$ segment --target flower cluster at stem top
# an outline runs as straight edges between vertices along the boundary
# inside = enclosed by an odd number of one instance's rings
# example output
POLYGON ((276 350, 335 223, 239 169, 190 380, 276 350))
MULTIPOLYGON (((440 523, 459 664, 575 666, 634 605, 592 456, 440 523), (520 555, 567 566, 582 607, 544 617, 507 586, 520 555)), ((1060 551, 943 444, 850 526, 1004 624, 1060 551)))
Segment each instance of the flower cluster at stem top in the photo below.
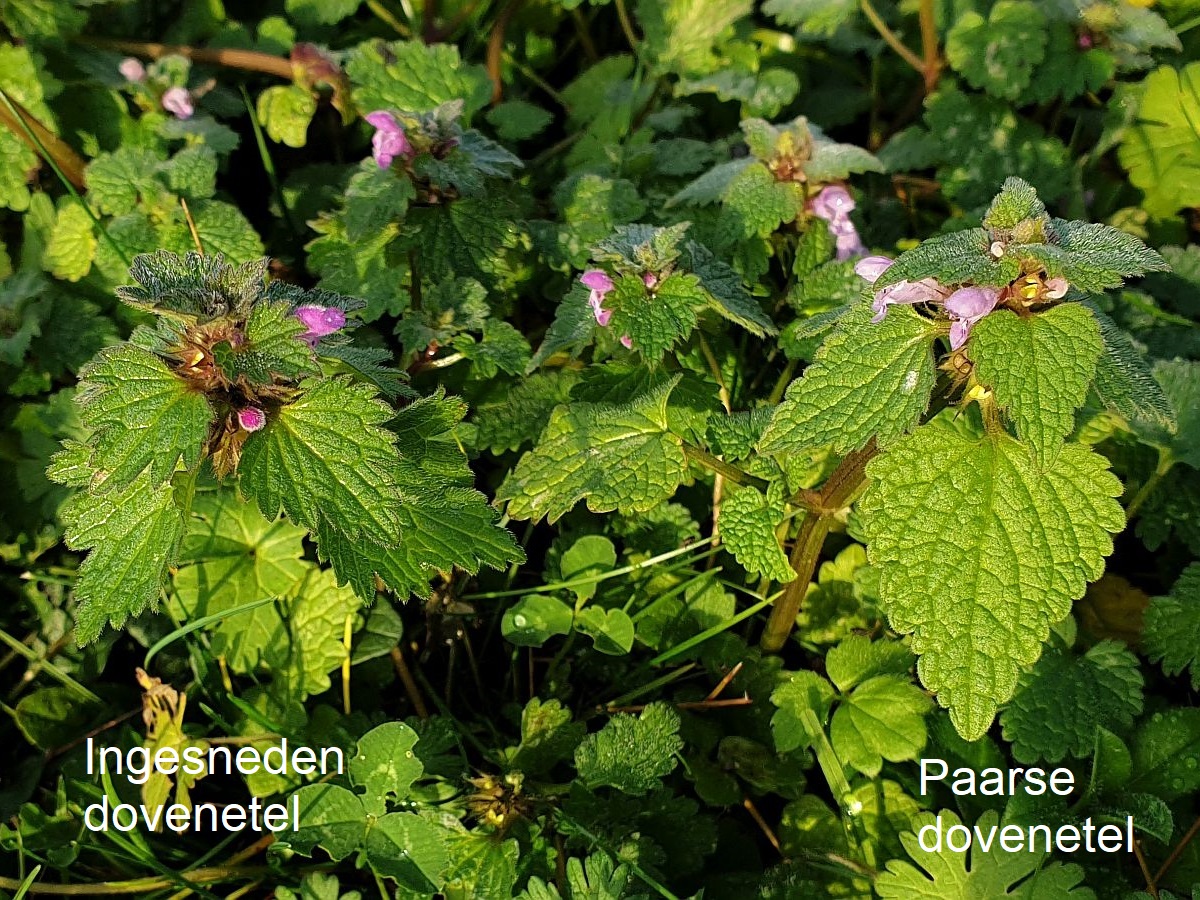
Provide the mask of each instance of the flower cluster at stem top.
MULTIPOLYGON (((1004 287, 968 285, 952 290, 930 277, 914 282, 903 280, 879 290, 873 298, 874 324, 882 321, 890 305, 928 303, 941 306, 951 320, 950 345, 952 350, 958 350, 966 343, 974 326, 1016 291, 1023 300, 1051 301, 1061 299, 1069 288, 1068 280, 1060 276, 1042 279, 1037 276, 1025 276, 1016 283, 1004 287)), ((895 261, 887 256, 870 256, 862 259, 855 265, 856 274, 873 285, 895 261)))

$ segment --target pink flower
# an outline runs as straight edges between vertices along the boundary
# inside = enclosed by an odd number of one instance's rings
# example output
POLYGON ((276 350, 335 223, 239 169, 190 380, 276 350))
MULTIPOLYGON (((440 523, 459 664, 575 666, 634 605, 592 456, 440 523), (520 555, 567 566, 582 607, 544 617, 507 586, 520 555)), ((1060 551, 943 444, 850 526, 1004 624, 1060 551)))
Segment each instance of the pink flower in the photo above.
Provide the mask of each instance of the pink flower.
POLYGON ((118 68, 119 72, 128 82, 135 83, 140 83, 146 80, 146 72, 144 66, 138 59, 131 57, 127 57, 120 64, 118 68))
POLYGON ((647 272, 642 275, 643 283, 647 289, 653 290, 658 285, 659 279, 654 273, 647 272))
POLYGON ((346 317, 344 311, 335 307, 326 307, 314 304, 301 306, 295 310, 295 315, 308 330, 299 337, 315 349, 320 338, 336 332, 346 325, 346 317))
POLYGON ((389 111, 376 111, 366 115, 366 121, 376 129, 372 139, 373 156, 379 167, 385 169, 390 168, 396 157, 411 158, 414 152, 402 126, 389 111))
MULTIPOLYGON (((936 302, 944 299, 950 294, 949 290, 930 277, 914 283, 903 280, 882 289, 875 294, 872 305, 874 315, 871 321, 876 324, 883 320, 888 306, 895 304, 911 305, 924 302, 936 302)), ((856 273, 873 285, 895 261, 883 256, 871 256, 860 260, 855 266, 856 273)))
POLYGON ((628 335, 623 335, 619 340, 622 345, 627 349, 632 349, 632 338, 628 335))
POLYGON ((238 422, 241 428, 248 432, 255 432, 262 429, 266 423, 266 417, 264 411, 257 407, 251 406, 238 411, 237 416, 238 422))
POLYGON ((957 290, 946 299, 945 308, 952 320, 950 335, 951 350, 957 350, 967 341, 972 327, 994 309, 999 299, 999 289, 991 286, 969 286, 957 290))
POLYGON ((850 214, 856 207, 855 201, 848 191, 839 184, 825 186, 809 203, 809 211, 816 216, 827 221, 831 233, 835 237, 836 259, 842 261, 865 254, 867 250, 850 218, 850 214))
POLYGON ((1058 276, 1046 279, 1045 284, 1046 289, 1045 298, 1055 300, 1060 299, 1066 294, 1069 287, 1069 282, 1065 277, 1058 276))
POLYGON ((612 310, 607 310, 602 307, 606 294, 614 288, 613 280, 604 271, 597 269, 589 269, 584 272, 579 279, 582 284, 589 289, 589 295, 588 302, 592 309, 595 319, 600 326, 605 327, 609 324, 612 314, 612 310))
POLYGON ((191 95, 184 87, 173 87, 165 91, 161 98, 162 107, 177 118, 183 120, 188 119, 195 113, 191 95))

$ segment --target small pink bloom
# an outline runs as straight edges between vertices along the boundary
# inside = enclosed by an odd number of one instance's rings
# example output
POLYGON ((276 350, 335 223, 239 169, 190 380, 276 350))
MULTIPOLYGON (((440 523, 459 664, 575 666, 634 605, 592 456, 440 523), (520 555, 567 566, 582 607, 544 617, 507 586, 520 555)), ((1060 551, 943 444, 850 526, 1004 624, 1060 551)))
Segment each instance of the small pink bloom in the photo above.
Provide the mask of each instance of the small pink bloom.
POLYGON ((589 269, 582 274, 579 280, 584 286, 589 288, 589 296, 588 301, 597 322, 602 328, 608 326, 613 311, 604 309, 602 305, 606 295, 615 287, 611 278, 604 271, 597 269, 589 269))
POLYGON ((162 107, 177 118, 183 120, 188 119, 195 113, 191 95, 184 87, 173 87, 165 91, 161 99, 162 107))
POLYGON ((591 290, 602 294, 606 294, 614 288, 614 284, 611 278, 604 271, 597 269, 589 269, 582 274, 579 280, 583 285, 591 290))
POLYGON ((118 68, 119 72, 128 82, 135 83, 140 83, 146 80, 146 72, 144 66, 138 59, 131 57, 127 57, 120 64, 118 68))
POLYGON ((366 121, 377 130, 372 138, 373 156, 378 165, 384 169, 390 168, 396 157, 411 158, 414 153, 403 128, 393 115, 386 111, 376 111, 366 115, 366 121))
POLYGON ((1045 295, 1046 299, 1061 299, 1067 292, 1069 288, 1069 282, 1065 277, 1059 276, 1046 279, 1045 284, 1047 289, 1045 295))
POLYGON ((840 185, 827 185, 808 204, 809 211, 814 215, 828 222, 829 229, 835 237, 836 247, 836 260, 841 261, 865 254, 867 250, 860 237, 849 215, 856 207, 855 201, 848 191, 840 185))
POLYGON ((266 417, 264 411, 257 407, 247 407, 237 412, 238 422, 241 428, 248 432, 255 432, 262 429, 266 423, 266 417))
POLYGON ((815 215, 832 223, 838 220, 845 219, 856 207, 855 201, 848 191, 840 185, 827 185, 809 203, 810 211, 815 215))
POLYGON ((972 327, 994 309, 999 298, 999 289, 989 286, 971 286, 958 289, 945 300, 945 308, 952 320, 950 335, 951 350, 957 350, 967 341, 972 327))
POLYGON ((627 349, 632 349, 632 338, 628 335, 623 335, 619 340, 622 345, 627 349))
POLYGON ((295 315, 308 330, 299 337, 311 346, 315 348, 320 338, 336 332, 346 325, 346 317, 344 311, 335 307, 326 307, 313 304, 298 307, 295 311, 295 315))
POLYGON ((1083 33, 1078 36, 1077 40, 1077 44, 1080 49, 1090 49, 1094 42, 1090 34, 1083 33))
POLYGON ((642 278, 645 287, 652 290, 657 286, 659 279, 654 273, 646 272, 648 273, 643 273, 642 278))

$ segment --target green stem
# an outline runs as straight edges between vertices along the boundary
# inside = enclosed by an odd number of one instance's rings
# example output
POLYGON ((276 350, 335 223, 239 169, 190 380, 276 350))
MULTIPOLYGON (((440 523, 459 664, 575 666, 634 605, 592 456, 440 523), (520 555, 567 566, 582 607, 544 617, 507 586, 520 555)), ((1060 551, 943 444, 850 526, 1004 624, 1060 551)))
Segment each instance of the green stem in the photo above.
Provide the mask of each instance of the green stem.
POLYGON ((98 704, 103 702, 101 698, 64 672, 48 660, 41 657, 33 650, 5 631, 0 628, 0 641, 7 645, 11 650, 24 658, 30 663, 39 664, 45 672, 64 686, 79 695, 82 699, 98 704))
POLYGON ((697 663, 688 663, 624 694, 603 705, 605 707, 617 707, 624 706, 677 680, 685 675, 696 667, 697 663))
POLYGON ((704 335, 699 333, 699 347, 719 387, 719 397, 726 413, 732 413, 730 392, 725 383, 719 362, 704 335))
POLYGON ((377 0, 366 0, 366 6, 375 16, 394 30, 397 34, 406 39, 411 37, 411 30, 401 22, 377 0))
POLYGON ((776 600, 778 596, 771 596, 751 606, 724 622, 714 626, 686 640, 653 658, 646 664, 652 667, 663 664, 677 657, 756 614, 776 600))
POLYGON ((632 50, 637 56, 639 49, 639 42, 635 32, 627 9, 624 0, 616 0, 616 6, 621 28, 632 50))
POLYGON ((84 172, 86 163, 73 148, 58 137, 17 102, 6 97, 4 109, 0 110, 0 122, 28 145, 35 153, 39 153, 47 159, 60 177, 64 178, 81 191, 85 186, 84 172))
POLYGON ((1126 509, 1126 515, 1127 521, 1132 521, 1142 506, 1172 467, 1176 460, 1169 449, 1163 448, 1159 450, 1158 462, 1154 471, 1147 479, 1133 497, 1126 509))
POLYGON ((597 575, 584 577, 526 588, 487 592, 463 595, 460 599, 468 601, 475 600, 497 599, 534 593, 544 593, 596 583, 643 569, 687 553, 693 553, 714 542, 711 538, 660 554, 651 558, 597 575))
MULTIPOLYGON (((234 866, 212 866, 181 873, 174 879, 163 876, 154 876, 122 881, 76 884, 56 884, 34 883, 27 887, 27 893, 62 896, 101 896, 146 893, 174 886, 180 881, 192 885, 213 883, 234 879, 263 877, 273 874, 274 870, 269 866, 240 867, 234 866)), ((23 884, 15 879, 0 876, 0 890, 17 891, 23 884)), ((308 871, 324 871, 332 867, 326 863, 315 867, 306 867, 308 871)))
POLYGON ((250 120, 260 158, 285 222, 294 237, 298 239, 300 235, 291 211, 286 203, 273 161, 270 155, 254 104, 246 88, 243 84, 240 89, 250 120))
POLYGON ((873 438, 862 450, 855 451, 844 457, 810 505, 810 510, 805 516, 788 560, 796 576, 786 587, 780 600, 772 610, 760 642, 763 652, 775 653, 781 650, 789 637, 815 569, 824 541, 832 526, 836 515, 849 504, 864 482, 866 465, 877 451, 873 438))
POLYGON ((849 784, 842 765, 813 709, 801 710, 801 722, 812 737, 813 747, 818 763, 834 797, 838 804, 844 826, 848 832, 847 836, 855 840, 863 852, 864 862, 873 870, 876 866, 874 848, 866 832, 849 784))
POLYGON ((122 247, 112 238, 105 225, 91 208, 83 199, 76 186, 76 182, 60 166, 58 158, 46 145, 41 136, 32 127, 5 91, 0 90, 0 98, 10 116, 14 118, 24 132, 27 142, 34 146, 51 167, 57 177, 75 201, 81 206, 105 240, 128 268, 130 260, 122 247))
POLYGON ((791 382, 798 364, 796 360, 789 360, 772 389, 767 401, 768 405, 773 405, 778 404, 783 396, 786 389, 791 382))
POLYGON ((186 625, 176 629, 161 639, 148 649, 144 658, 142 668, 149 670, 151 661, 156 654, 178 639, 194 631, 212 624, 258 608, 275 601, 275 597, 265 597, 216 613, 208 615, 192 621, 186 625))
POLYGON ((714 472, 739 485, 754 487, 761 491, 765 492, 769 485, 768 481, 745 471, 696 446, 683 442, 682 448, 686 457, 690 460, 714 472))
POLYGON ((925 71, 923 60, 907 46, 903 42, 890 28, 875 9, 869 0, 860 0, 860 7, 867 18, 883 40, 907 63, 915 70, 923 75, 925 71))
POLYGON ((595 845, 616 858, 625 865, 648 886, 658 893, 665 900, 682 900, 678 896, 656 880, 632 860, 626 859, 621 859, 620 855, 611 849, 595 835, 578 822, 569 818, 560 810, 556 810, 556 815, 595 845))

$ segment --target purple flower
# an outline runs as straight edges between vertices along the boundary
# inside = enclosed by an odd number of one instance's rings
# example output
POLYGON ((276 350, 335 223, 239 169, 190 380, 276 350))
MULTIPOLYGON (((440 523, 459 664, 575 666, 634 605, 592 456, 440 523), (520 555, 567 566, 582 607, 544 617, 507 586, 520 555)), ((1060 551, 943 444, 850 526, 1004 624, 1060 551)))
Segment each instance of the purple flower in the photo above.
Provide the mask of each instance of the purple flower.
POLYGON ((850 218, 850 214, 856 207, 855 201, 847 190, 840 185, 826 185, 809 203, 809 211, 814 215, 828 222, 829 229, 835 238, 837 260, 842 261, 865 254, 867 250, 850 218))
POLYGON ((612 314, 612 310, 607 310, 602 307, 606 294, 614 288, 613 280, 604 271, 597 269, 589 269, 584 272, 579 279, 582 284, 589 289, 589 295, 588 302, 592 309, 595 319, 600 326, 605 327, 609 324, 612 314))
POLYGON ((579 279, 581 283, 592 291, 599 292, 602 296, 614 288, 614 284, 611 278, 603 270, 595 269, 589 269, 584 272, 579 279))
POLYGON ((868 249, 861 239, 853 225, 847 219, 846 230, 835 233, 836 260, 843 261, 856 257, 864 255, 868 249))
MULTIPOLYGON (((948 290, 931 277, 915 282, 903 280, 882 289, 875 294, 872 305, 874 315, 871 322, 878 324, 884 318, 888 306, 895 304, 911 305, 923 302, 934 302, 942 300, 949 294, 948 290)), ((873 285, 895 261, 885 256, 871 256, 860 260, 855 266, 856 273, 873 285)))
POLYGON ((251 406, 238 411, 237 416, 238 422, 241 428, 248 432, 254 432, 262 429, 266 423, 266 417, 264 411, 260 408, 251 406))
POLYGON ((874 284, 883 273, 895 263, 894 259, 884 256, 868 256, 855 263, 854 272, 869 283, 874 284))
POLYGON ((376 111, 366 115, 366 121, 376 129, 372 139, 373 156, 379 167, 385 169, 390 168, 396 157, 411 158, 413 151, 403 128, 393 115, 386 111, 376 111))
POLYGON ((952 320, 950 335, 951 350, 957 350, 966 342, 973 326, 995 308, 999 298, 999 289, 988 286, 969 286, 957 290, 946 299, 945 308, 952 320))
POLYGON ((308 330, 299 337, 315 349, 320 338, 336 332, 346 325, 346 317, 344 311, 335 307, 326 307, 318 305, 306 305, 298 307, 295 311, 295 315, 308 330))
POLYGON ((810 209, 813 214, 830 222, 845 218, 856 208, 856 204, 849 192, 843 187, 839 185, 826 185, 810 202, 810 209))
POLYGON ((120 64, 118 68, 119 72, 128 82, 135 83, 140 83, 146 80, 146 72, 144 66, 138 59, 131 57, 127 57, 120 64))
POLYGON ((184 87, 172 87, 165 91, 161 98, 162 107, 177 118, 183 120, 188 119, 195 113, 191 95, 184 87))

